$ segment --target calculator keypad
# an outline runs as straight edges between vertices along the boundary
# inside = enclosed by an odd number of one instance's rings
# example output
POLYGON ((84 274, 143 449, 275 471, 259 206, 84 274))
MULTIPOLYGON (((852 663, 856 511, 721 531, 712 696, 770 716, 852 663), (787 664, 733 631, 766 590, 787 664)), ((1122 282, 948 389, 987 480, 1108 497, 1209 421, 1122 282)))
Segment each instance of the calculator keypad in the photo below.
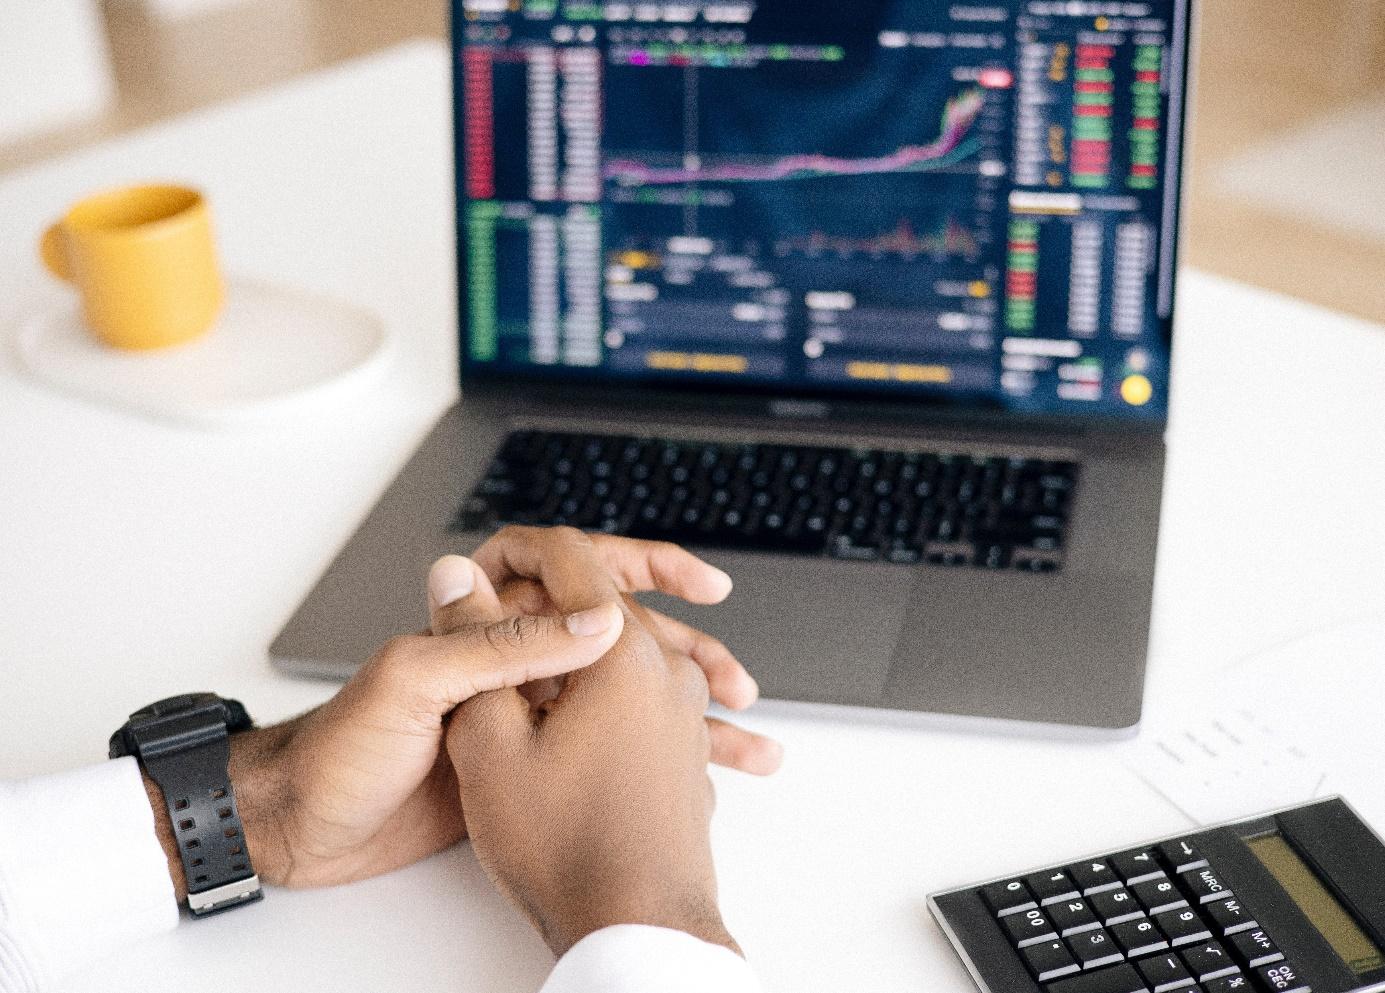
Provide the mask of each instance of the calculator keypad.
POLYGON ((1307 993, 1311 993, 1282 952, 1191 839, 1177 839, 1149 849, 1137 849, 986 886, 979 892, 1016 950, 1046 993, 1307 993))

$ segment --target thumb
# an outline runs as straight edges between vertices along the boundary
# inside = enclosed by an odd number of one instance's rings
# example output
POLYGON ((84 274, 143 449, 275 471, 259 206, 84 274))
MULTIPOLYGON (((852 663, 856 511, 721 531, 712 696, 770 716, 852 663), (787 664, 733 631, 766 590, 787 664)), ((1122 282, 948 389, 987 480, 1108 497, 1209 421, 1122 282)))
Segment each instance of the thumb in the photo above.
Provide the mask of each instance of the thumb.
POLYGON ((496 747, 511 743, 533 728, 533 711, 516 687, 533 680, 557 676, 588 666, 606 654, 619 638, 624 626, 624 614, 616 604, 606 604, 561 617, 524 615, 469 628, 436 640, 461 644, 473 662, 467 677, 469 693, 461 698, 447 726, 446 748, 462 780, 473 761, 491 754, 496 747))
POLYGON ((446 694, 454 706, 475 695, 504 688, 513 688, 534 680, 566 674, 594 663, 614 645, 624 628, 624 613, 613 602, 566 615, 518 615, 487 623, 473 625, 437 638, 441 653, 456 660, 452 678, 445 681, 446 694))

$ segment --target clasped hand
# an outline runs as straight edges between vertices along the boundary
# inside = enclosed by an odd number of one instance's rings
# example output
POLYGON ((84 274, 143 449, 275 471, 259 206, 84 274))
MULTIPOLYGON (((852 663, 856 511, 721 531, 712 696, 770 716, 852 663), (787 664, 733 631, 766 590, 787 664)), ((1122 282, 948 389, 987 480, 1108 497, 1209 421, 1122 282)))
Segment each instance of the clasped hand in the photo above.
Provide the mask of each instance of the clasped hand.
MULTIPOLYGON (((230 769, 252 859, 265 882, 294 887, 326 886, 361 879, 400 868, 469 836, 490 879, 525 912, 557 955, 594 930, 614 923, 657 923, 735 948, 717 909, 708 827, 714 800, 706 766, 709 761, 762 775, 776 770, 782 753, 775 742, 704 714, 710 698, 734 710, 749 706, 758 696, 754 681, 724 645, 709 636, 637 603, 631 594, 654 590, 703 605, 723 601, 732 587, 728 576, 677 546, 556 529, 506 528, 468 559, 450 555, 438 561, 429 577, 430 632, 389 641, 330 701, 294 720, 234 736, 230 769)), ((173 856, 169 865, 181 892, 181 868, 173 856)))

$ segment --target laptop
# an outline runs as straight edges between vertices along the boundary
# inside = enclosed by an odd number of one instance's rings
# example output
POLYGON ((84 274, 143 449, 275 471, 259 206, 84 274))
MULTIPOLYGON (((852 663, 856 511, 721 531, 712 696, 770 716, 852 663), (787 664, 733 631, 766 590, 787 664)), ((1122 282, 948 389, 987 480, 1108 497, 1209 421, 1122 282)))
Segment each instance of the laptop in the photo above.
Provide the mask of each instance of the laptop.
POLYGON ((457 0, 453 6, 461 401, 444 415, 276 639, 270 654, 292 672, 344 678, 387 637, 425 625, 422 578, 439 553, 468 553, 504 524, 561 525, 685 544, 735 577, 735 594, 717 608, 656 604, 725 640, 772 698, 1092 728, 1129 729, 1140 717, 1164 462, 1190 26, 1189 1, 840 0, 457 0))

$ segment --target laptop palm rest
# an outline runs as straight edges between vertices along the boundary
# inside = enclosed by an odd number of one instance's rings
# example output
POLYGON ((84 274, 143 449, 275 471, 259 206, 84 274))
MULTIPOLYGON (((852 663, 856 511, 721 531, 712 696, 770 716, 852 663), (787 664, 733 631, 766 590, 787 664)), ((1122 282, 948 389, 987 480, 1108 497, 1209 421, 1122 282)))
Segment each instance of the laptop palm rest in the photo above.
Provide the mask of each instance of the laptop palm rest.
POLYGON ((760 683, 764 696, 811 701, 878 705, 882 698, 912 589, 911 571, 898 566, 840 562, 822 559, 697 550, 699 555, 726 570, 735 579, 735 590, 724 604, 713 607, 696 607, 664 597, 649 601, 653 606, 711 633, 725 642, 760 683))

